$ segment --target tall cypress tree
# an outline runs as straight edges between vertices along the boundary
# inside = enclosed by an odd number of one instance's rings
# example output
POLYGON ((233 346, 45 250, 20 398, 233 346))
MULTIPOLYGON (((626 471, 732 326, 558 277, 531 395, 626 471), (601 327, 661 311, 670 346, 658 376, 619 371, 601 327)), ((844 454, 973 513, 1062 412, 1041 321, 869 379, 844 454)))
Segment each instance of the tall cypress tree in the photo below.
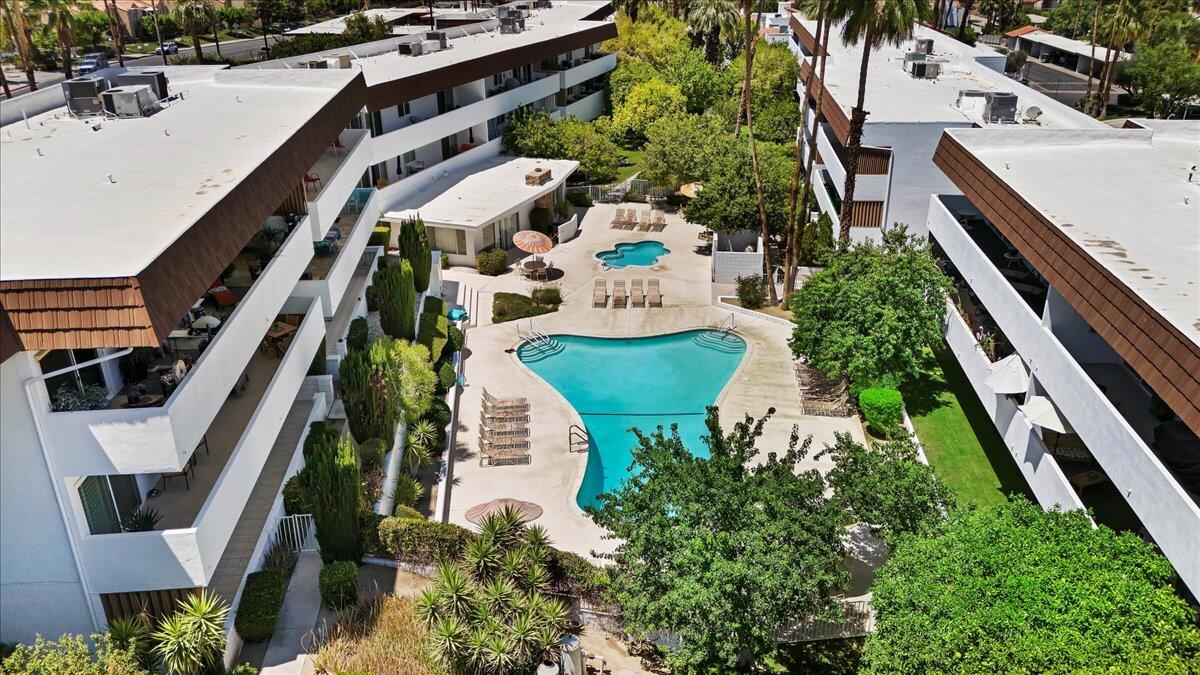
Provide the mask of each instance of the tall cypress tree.
POLYGON ((432 265, 431 250, 429 246, 423 221, 419 218, 411 220, 406 220, 402 225, 402 235, 406 241, 405 246, 408 248, 402 248, 402 254, 412 264, 415 291, 419 293, 425 292, 429 286, 432 265))
POLYGON ((323 562, 346 561, 357 562, 361 556, 359 525, 361 478, 358 458, 354 443, 344 436, 339 439, 326 438, 316 448, 306 467, 313 490, 313 513, 317 537, 323 562))

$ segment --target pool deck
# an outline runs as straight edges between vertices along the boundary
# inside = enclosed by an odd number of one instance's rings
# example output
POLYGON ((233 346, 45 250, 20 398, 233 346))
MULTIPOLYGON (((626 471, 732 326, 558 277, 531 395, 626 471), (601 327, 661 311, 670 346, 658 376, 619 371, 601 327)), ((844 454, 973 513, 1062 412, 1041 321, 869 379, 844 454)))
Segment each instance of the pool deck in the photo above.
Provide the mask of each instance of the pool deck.
MULTIPOLYGON (((545 526, 559 547, 584 555, 612 550, 614 543, 577 507, 575 499, 586 466, 587 454, 568 452, 568 427, 583 422, 563 397, 506 351, 521 344, 516 330, 528 333, 529 320, 490 324, 491 294, 504 291, 525 293, 540 285, 511 274, 487 278, 468 268, 454 268, 442 274, 457 290, 461 303, 470 305, 479 325, 467 331, 464 387, 461 398, 448 516, 450 522, 471 527, 463 514, 472 506, 495 498, 510 497, 539 503, 545 513, 536 523, 545 526), (481 468, 477 451, 479 414, 483 387, 496 396, 526 396, 531 404, 531 464, 481 468)), ((609 226, 616 205, 600 204, 586 211, 579 236, 544 255, 566 274, 552 283, 560 288, 564 299, 560 311, 535 318, 536 329, 548 334, 565 333, 603 337, 638 337, 713 326, 728 320, 729 312, 712 305, 711 258, 695 252, 701 227, 683 221, 681 214, 668 214, 665 232, 647 233, 611 230, 609 226), (594 278, 613 280, 653 277, 661 279, 663 308, 592 308, 594 278), (672 252, 654 268, 607 269, 593 256, 621 241, 661 240, 672 252)), ((790 329, 777 323, 736 315, 736 330, 747 340, 747 355, 717 401, 726 428, 748 413, 759 417, 771 406, 778 408, 758 445, 765 450, 785 449, 793 426, 798 426, 801 437, 812 436, 814 451, 833 441, 835 432, 846 432, 865 443, 858 417, 832 418, 799 414, 799 394, 792 373, 792 355, 787 345, 790 329)), ((830 462, 807 459, 797 469, 830 469, 830 462)))

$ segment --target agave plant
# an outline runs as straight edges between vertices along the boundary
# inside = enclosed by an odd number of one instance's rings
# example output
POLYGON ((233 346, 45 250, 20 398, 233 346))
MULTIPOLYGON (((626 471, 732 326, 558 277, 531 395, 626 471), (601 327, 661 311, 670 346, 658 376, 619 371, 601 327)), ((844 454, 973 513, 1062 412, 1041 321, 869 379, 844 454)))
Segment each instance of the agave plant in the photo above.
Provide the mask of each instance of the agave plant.
POLYGON ((217 596, 202 590, 180 601, 178 612, 161 620, 158 631, 153 636, 156 642, 155 652, 169 673, 188 675, 214 667, 223 655, 226 647, 224 628, 229 609, 227 604, 217 596))
POLYGON ((429 465, 432 461, 432 456, 430 451, 427 446, 414 444, 407 446, 403 455, 402 464, 405 471, 413 473, 429 465))
POLYGON ((437 439, 438 435, 437 427, 430 420, 424 419, 420 419, 412 424, 409 428, 407 436, 407 443, 409 447, 419 446, 427 449, 431 447, 437 439))

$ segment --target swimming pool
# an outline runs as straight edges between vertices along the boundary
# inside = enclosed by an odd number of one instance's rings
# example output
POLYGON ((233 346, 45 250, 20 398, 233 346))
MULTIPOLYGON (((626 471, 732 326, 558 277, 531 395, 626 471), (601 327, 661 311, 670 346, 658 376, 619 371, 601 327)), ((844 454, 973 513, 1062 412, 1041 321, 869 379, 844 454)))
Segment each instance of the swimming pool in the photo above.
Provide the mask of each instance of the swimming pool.
POLYGON ((641 242, 624 242, 616 244, 614 248, 597 253, 596 257, 602 261, 609 268, 619 269, 631 266, 638 266, 647 267, 658 263, 659 259, 670 252, 660 241, 643 241, 641 242))
POLYGON ((517 353, 523 363, 562 394, 581 416, 591 438, 584 479, 575 499, 581 508, 594 504, 599 493, 616 489, 629 474, 636 437, 628 430, 634 426, 649 434, 661 424, 667 432, 674 422, 686 447, 696 456, 707 456, 707 448, 699 439, 706 434, 705 407, 712 404, 737 369, 746 350, 746 342, 736 335, 705 329, 644 338, 620 339, 562 335, 551 336, 549 343, 521 345, 517 353))

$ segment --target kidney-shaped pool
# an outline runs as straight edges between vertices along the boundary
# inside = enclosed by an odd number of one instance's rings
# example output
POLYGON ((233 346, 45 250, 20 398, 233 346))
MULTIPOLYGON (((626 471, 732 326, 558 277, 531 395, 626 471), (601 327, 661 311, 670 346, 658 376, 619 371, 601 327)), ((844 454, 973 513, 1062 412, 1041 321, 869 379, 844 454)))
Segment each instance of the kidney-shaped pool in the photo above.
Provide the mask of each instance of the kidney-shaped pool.
POLYGON ((648 267, 657 264, 661 258, 670 253, 663 243, 658 241, 649 240, 638 242, 624 242, 616 244, 614 248, 597 253, 596 257, 604 263, 607 268, 619 269, 632 266, 648 267))
POLYGON ((629 430, 635 426, 648 435, 661 425, 667 430, 675 423, 686 447, 696 456, 707 456, 707 449, 700 439, 705 433, 705 407, 712 404, 736 371, 746 350, 746 342, 736 335, 722 331, 704 329, 643 338, 603 338, 567 335, 552 335, 548 341, 522 344, 517 353, 523 363, 562 394, 582 417, 591 440, 585 476, 575 499, 581 508, 595 504, 598 494, 616 489, 629 474, 636 438, 629 430))

